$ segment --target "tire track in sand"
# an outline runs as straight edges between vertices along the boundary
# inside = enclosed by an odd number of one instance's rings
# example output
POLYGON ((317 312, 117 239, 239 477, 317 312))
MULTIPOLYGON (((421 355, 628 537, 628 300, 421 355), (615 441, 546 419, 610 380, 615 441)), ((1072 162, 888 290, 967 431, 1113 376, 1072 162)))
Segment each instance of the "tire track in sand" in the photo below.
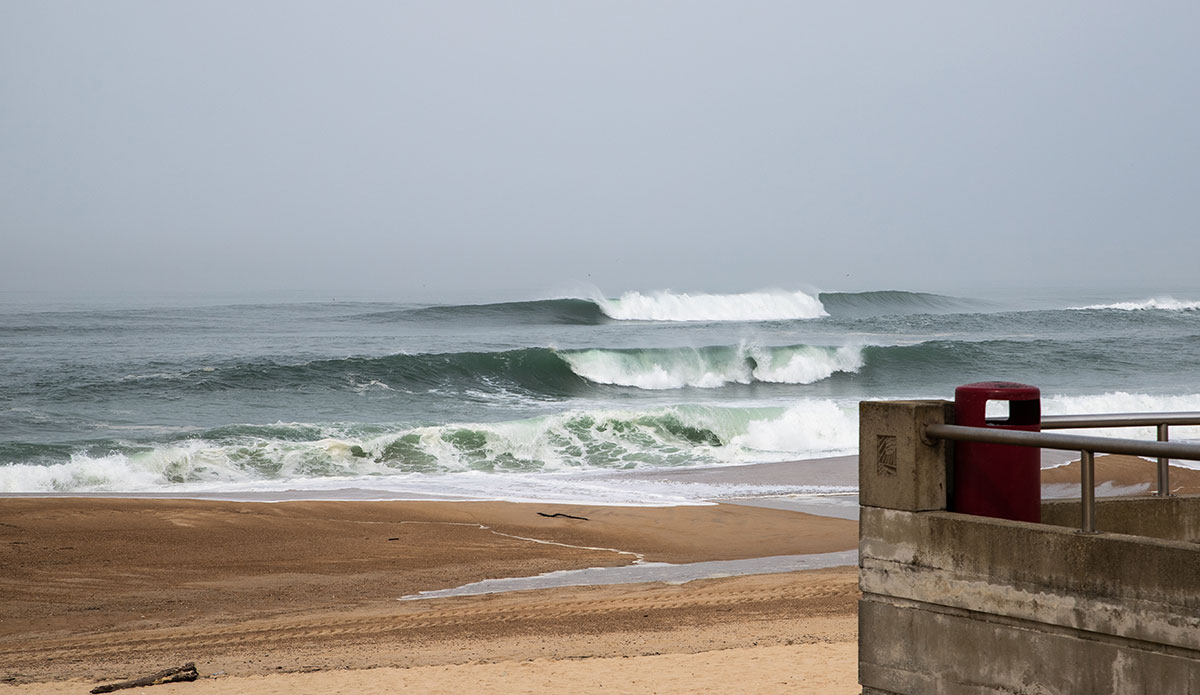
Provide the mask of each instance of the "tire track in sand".
POLYGON ((184 650, 192 654, 231 653, 282 643, 357 643, 389 638, 403 641, 410 632, 413 638, 427 638, 432 631, 491 628, 519 632, 524 624, 544 630, 553 625, 572 626, 585 619, 591 627, 599 625, 602 618, 614 625, 673 611, 704 611, 713 620, 763 612, 778 617, 804 612, 814 602, 853 600, 857 588, 843 579, 811 577, 800 579, 767 581, 765 586, 739 587, 727 581, 697 582, 692 586, 626 585, 625 591, 558 590, 436 599, 419 604, 407 603, 385 610, 354 609, 361 615, 306 616, 301 618, 256 619, 232 626, 164 628, 103 632, 66 638, 25 636, 0 640, 0 666, 10 668, 57 659, 88 661, 155 652, 184 650))

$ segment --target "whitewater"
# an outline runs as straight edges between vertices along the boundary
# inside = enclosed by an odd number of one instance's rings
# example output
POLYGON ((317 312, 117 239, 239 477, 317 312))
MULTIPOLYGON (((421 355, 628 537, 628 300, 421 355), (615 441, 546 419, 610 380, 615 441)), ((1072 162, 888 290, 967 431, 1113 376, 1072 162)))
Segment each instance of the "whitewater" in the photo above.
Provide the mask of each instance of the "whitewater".
POLYGON ((615 299, 595 297, 594 301, 607 316, 619 320, 668 321, 760 321, 816 318, 828 315, 818 297, 801 292, 759 292, 728 295, 675 293, 661 291, 649 293, 628 292, 615 299))
MULTIPOLYGON (((676 504, 757 495, 836 495, 854 491, 854 476, 822 472, 784 485, 737 479, 700 483, 679 472, 786 461, 834 460, 857 452, 857 402, 877 398, 949 398, 960 383, 988 379, 1015 380, 1040 386, 1047 414, 1200 410, 1200 292, 1135 296, 1099 293, 1013 297, 963 297, 891 290, 852 293, 766 290, 727 294, 653 290, 499 303, 418 305, 395 302, 112 303, 65 307, 26 300, 0 302, 0 401, 0 493, 225 495, 274 494, 321 497, 575 501, 609 504, 676 504)), ((1171 438, 1200 438, 1200 433, 1181 427, 1171 438)), ((1109 436, 1145 436, 1141 432, 1104 431, 1109 436)))

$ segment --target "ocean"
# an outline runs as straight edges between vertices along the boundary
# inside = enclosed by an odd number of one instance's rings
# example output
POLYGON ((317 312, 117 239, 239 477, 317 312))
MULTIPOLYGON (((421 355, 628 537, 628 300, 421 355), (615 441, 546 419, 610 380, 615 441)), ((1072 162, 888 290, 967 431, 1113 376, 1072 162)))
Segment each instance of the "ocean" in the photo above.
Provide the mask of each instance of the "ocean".
MULTIPOLYGON (((72 304, 22 296, 0 301, 0 493, 20 493, 343 496, 368 495, 397 499, 503 499, 625 504, 673 504, 747 495, 815 495, 853 492, 853 480, 814 477, 783 483, 685 483, 655 473, 767 462, 825 459, 856 453, 858 401, 883 398, 952 398, 955 385, 982 380, 1013 380, 1041 387, 1045 414, 1200 410, 1200 295, 1138 296, 1072 293, 1031 297, 964 297, 901 291, 833 292, 771 291, 719 294, 651 291, 493 303, 424 304, 342 301, 97 301, 72 304)), ((1200 437, 1181 427, 1172 438, 1200 437)))

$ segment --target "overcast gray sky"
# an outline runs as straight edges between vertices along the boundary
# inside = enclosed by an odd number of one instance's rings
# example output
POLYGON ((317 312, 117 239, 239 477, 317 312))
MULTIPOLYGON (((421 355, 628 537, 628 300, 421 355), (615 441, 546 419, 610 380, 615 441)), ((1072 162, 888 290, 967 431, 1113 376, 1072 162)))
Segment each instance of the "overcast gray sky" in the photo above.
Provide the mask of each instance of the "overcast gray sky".
POLYGON ((687 2, 51 2, 6 0, 0 14, 0 290, 300 290, 384 294, 397 299, 555 293, 589 282, 613 296, 627 289, 734 290, 763 288, 926 289, 1040 285, 1200 286, 1199 3, 997 2, 987 3, 687 2))

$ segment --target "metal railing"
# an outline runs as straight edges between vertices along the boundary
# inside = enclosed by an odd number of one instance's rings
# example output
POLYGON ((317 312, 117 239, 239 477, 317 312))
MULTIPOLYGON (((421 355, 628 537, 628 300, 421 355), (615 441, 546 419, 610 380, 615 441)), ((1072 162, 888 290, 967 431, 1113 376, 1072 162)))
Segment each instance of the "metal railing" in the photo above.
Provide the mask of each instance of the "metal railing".
MULTIPOLYGON (((1041 429, 1119 428, 1128 427, 1156 427, 1157 441, 1164 442, 1169 441, 1169 425, 1200 425, 1200 412, 1178 412, 1176 413, 1127 413, 1100 415, 1073 415, 1045 416, 1041 418, 1041 429)), ((1160 456, 1157 461, 1157 496, 1169 496, 1169 458, 1160 456)))
POLYGON ((1152 441, 1053 433, 941 424, 927 425, 924 431, 928 438, 1035 447, 1081 452, 1081 533, 1095 533, 1095 500, 1094 453, 1126 454, 1137 456, 1152 456, 1158 459, 1158 496, 1169 496, 1169 460, 1173 458, 1200 461, 1200 444, 1172 442, 1168 441, 1168 428, 1172 425, 1200 425, 1200 412, 1166 413, 1050 416, 1041 418, 1042 429, 1068 429, 1152 426, 1157 428, 1158 441, 1152 441))

